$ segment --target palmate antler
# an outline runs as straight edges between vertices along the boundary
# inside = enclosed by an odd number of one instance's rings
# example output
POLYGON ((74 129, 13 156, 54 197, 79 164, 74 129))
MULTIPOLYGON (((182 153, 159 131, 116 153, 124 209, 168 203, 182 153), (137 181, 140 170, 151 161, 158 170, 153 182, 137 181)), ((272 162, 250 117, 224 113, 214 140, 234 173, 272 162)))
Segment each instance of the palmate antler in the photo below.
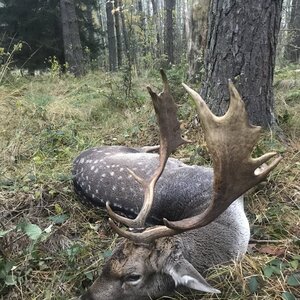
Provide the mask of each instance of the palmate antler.
MULTIPOLYGON (((110 217, 114 220, 122 223, 132 228, 143 230, 144 228, 146 219, 151 209, 154 197, 154 190, 156 183, 163 171, 169 155, 177 149, 181 145, 188 142, 181 137, 180 124, 177 119, 176 112, 177 114, 177 107, 170 93, 170 89, 166 75, 162 69, 161 71, 161 75, 164 86, 163 92, 158 95, 148 86, 147 88, 152 100, 156 114, 160 130, 159 166, 158 167, 150 179, 145 179, 138 177, 133 171, 128 170, 133 176, 137 182, 141 184, 144 190, 144 201, 140 212, 135 219, 129 219, 116 214, 112 211, 108 203, 105 204, 110 217)), ((114 223, 110 221, 111 225, 115 228, 114 223)))
MULTIPOLYGON (((161 237, 174 235, 186 231, 205 226, 214 220, 228 208, 230 204, 252 187, 262 181, 281 160, 280 156, 276 158, 260 172, 256 172, 260 166, 276 155, 275 151, 265 154, 258 158, 252 158, 251 153, 259 137, 261 127, 250 125, 248 119, 244 103, 232 82, 229 82, 230 102, 229 109, 224 116, 218 117, 213 114, 199 94, 184 84, 183 86, 194 100, 201 120, 207 144, 213 163, 214 174, 213 193, 210 205, 204 212, 198 215, 178 221, 169 221, 164 219, 165 226, 157 226, 145 229, 141 232, 135 232, 125 231, 117 227, 111 219, 110 224, 118 234, 132 240, 137 243, 149 243, 161 237)), ((180 138, 179 123, 176 118, 176 109, 172 109, 172 114, 160 112, 160 108, 154 105, 158 117, 161 135, 160 164, 152 179, 148 182, 134 175, 136 179, 144 186, 145 194, 145 200, 142 210, 135 220, 127 219, 114 214, 107 204, 111 218, 132 227, 143 226, 152 204, 154 186, 162 172, 170 153, 185 141, 180 138), (168 118, 170 116, 170 124, 168 118)), ((157 96, 152 90, 148 88, 149 92, 154 103, 166 101, 166 103, 172 99, 165 74, 161 72, 164 84, 164 92, 157 96)), ((165 104, 161 106, 166 108, 169 104, 165 104)))

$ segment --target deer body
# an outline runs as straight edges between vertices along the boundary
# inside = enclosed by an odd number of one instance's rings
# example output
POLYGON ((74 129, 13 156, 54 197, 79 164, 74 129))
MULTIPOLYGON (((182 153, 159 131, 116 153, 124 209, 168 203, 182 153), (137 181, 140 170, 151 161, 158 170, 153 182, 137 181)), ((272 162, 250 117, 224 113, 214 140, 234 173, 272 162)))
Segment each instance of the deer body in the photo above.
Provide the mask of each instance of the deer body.
POLYGON ((101 275, 80 299, 84 300, 139 300, 154 299, 173 292, 178 285, 205 292, 220 293, 217 289, 210 286, 202 276, 209 267, 238 258, 246 252, 250 234, 249 225, 244 211, 242 195, 253 186, 262 181, 279 162, 281 158, 277 157, 262 169, 258 168, 277 154, 273 152, 267 153, 257 158, 252 158, 251 153, 259 137, 260 128, 249 124, 244 104, 233 84, 229 82, 230 105, 226 114, 220 118, 214 115, 199 94, 183 84, 195 102, 213 164, 213 169, 197 166, 188 166, 176 159, 168 159, 170 154, 187 141, 182 138, 176 114, 177 108, 174 102, 165 72, 161 71, 164 88, 162 93, 157 94, 148 87, 158 121, 160 132, 160 140, 159 155, 146 153, 143 148, 137 149, 122 147, 103 147, 90 149, 80 154, 74 162, 73 170, 75 190, 82 201, 98 206, 106 206, 111 227, 125 240, 118 244, 112 255, 104 265, 101 275), (129 230, 118 227, 116 222, 125 225, 129 230), (124 213, 126 217, 120 215, 115 212, 124 213))
MULTIPOLYGON (((89 149, 83 152, 75 159, 73 170, 75 191, 82 201, 98 207, 104 207, 107 200, 115 210, 121 212, 128 216, 135 217, 141 208, 143 200, 143 193, 139 184, 132 178, 127 168, 133 170, 142 177, 146 177, 152 174, 158 163, 158 155, 143 152, 143 148, 137 149, 115 146, 89 149)), ((249 224, 244 211, 243 201, 242 197, 235 202, 220 216, 213 222, 205 227, 189 231, 174 237, 167 238, 173 245, 195 268, 198 272, 203 274, 209 267, 236 259, 246 252, 250 234, 249 224)), ((173 220, 178 220, 198 214, 207 207, 211 199, 213 175, 212 169, 200 166, 189 166, 175 159, 170 158, 161 177, 158 181, 155 190, 154 203, 147 221, 151 224, 162 224, 163 217, 173 220)), ((173 290, 175 285, 170 276, 160 274, 167 261, 174 254, 169 251, 162 251, 167 254, 164 259, 160 259, 162 265, 154 267, 158 270, 160 279, 149 285, 147 292, 151 297, 164 295, 173 290), (151 294, 150 287, 154 290, 160 290, 162 294, 151 294), (160 286, 165 283, 164 289, 160 286)), ((132 244, 131 251, 134 263, 142 265, 145 260, 139 248, 132 244)), ((120 243, 113 256, 126 257, 123 252, 124 243, 120 243)), ((113 294, 106 289, 111 285, 105 284, 106 288, 97 290, 107 291, 107 296, 101 295, 101 300, 118 299, 108 297, 113 294)), ((166 237, 157 240, 156 247, 164 248, 166 237)), ((142 299, 140 294, 135 299, 142 299)), ((152 248, 150 252, 155 252, 152 248)), ((106 282, 102 280, 102 285, 106 282)))

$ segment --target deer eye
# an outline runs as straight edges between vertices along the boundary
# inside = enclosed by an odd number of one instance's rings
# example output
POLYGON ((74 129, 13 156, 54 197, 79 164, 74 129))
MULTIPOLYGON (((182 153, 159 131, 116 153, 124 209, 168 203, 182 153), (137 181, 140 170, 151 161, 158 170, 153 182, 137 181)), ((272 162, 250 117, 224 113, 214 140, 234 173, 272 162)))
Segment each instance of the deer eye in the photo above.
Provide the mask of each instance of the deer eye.
POLYGON ((136 285, 142 278, 143 277, 139 274, 134 274, 135 273, 131 274, 127 274, 129 275, 125 276, 124 281, 127 283, 132 285, 136 285))

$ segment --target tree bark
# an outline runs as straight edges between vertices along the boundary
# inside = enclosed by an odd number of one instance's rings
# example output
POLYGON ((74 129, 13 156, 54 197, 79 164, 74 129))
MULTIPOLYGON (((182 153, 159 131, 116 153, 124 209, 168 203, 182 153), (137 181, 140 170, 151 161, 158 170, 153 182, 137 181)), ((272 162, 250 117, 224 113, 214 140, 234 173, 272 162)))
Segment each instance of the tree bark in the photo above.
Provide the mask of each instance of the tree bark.
POLYGON ((128 62, 129 63, 131 64, 131 55, 130 50, 129 39, 126 24, 126 22, 123 10, 123 1, 121 0, 119 0, 120 10, 121 22, 122 26, 122 30, 124 42, 124 46, 125 52, 128 62))
POLYGON ((114 15, 115 19, 116 38, 117 48, 117 55, 118 67, 120 68, 122 65, 122 43, 121 39, 120 20, 120 5, 119 0, 116 0, 114 1, 115 11, 114 15))
POLYGON ((244 100, 251 124, 260 125, 266 128, 273 125, 275 121, 274 111, 273 80, 277 40, 280 24, 282 4, 283 0, 254 0, 250 1, 236 0, 211 0, 209 19, 209 26, 208 39, 205 63, 205 69, 206 73, 203 87, 201 91, 203 98, 207 100, 214 113, 221 116, 228 109, 229 96, 227 84, 228 79, 232 79, 244 100))
POLYGON ((291 15, 290 20, 288 26, 288 37, 287 44, 285 48, 285 59, 292 63, 300 63, 300 0, 293 0, 292 2, 291 15))
POLYGON ((151 0, 153 12, 153 22, 155 26, 156 36, 156 49, 155 54, 157 58, 160 57, 161 53, 161 43, 160 28, 159 24, 158 15, 157 0, 151 0))
POLYGON ((165 11, 166 15, 165 20, 165 53, 167 56, 167 60, 169 64, 174 64, 174 43, 173 45, 174 39, 174 31, 173 16, 173 12, 175 8, 176 0, 165 0, 165 11))
POLYGON ((204 61, 204 50, 206 45, 207 37, 208 15, 210 0, 193 0, 191 5, 189 7, 188 16, 186 24, 187 32, 187 49, 188 71, 188 77, 190 82, 194 82, 200 79, 200 70, 203 65, 204 61))
POLYGON ((68 65, 68 70, 76 76, 81 76, 85 74, 84 61, 83 53, 79 33, 79 31, 76 14, 74 0, 60 0, 61 17, 64 47, 65 60, 68 65))
POLYGON ((139 18, 139 26, 141 30, 142 36, 142 53, 144 57, 147 53, 147 47, 146 30, 146 20, 145 13, 143 9, 143 5, 142 0, 138 0, 137 7, 139 18))
POLYGON ((108 45, 109 57, 109 70, 111 71, 115 71, 117 66, 117 59, 116 44, 115 27, 113 13, 112 14, 113 9, 113 5, 112 1, 107 1, 106 4, 107 24, 108 45))

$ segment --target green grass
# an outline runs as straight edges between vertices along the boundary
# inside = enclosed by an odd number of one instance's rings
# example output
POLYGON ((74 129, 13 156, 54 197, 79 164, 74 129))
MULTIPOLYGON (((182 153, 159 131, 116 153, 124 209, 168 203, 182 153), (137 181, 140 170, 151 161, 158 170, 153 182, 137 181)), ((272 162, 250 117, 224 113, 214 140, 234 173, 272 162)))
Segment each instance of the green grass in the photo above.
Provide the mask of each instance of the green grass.
MULTIPOLYGON (((130 146, 158 144, 158 139, 154 116, 145 86, 150 83, 158 90, 160 89, 159 77, 134 79, 133 99, 124 100, 122 75, 98 72, 89 74, 78 80, 70 76, 47 76, 13 79, 0 86, 0 299, 68 299, 80 295, 84 289, 90 285, 100 271, 102 263, 117 242, 117 238, 108 225, 105 211, 95 211, 79 204, 72 190, 70 172, 72 160, 83 150, 93 146, 121 144, 130 146)), ((276 90, 276 102, 279 124, 283 131, 279 139, 271 133, 265 133, 255 152, 259 153, 273 149, 283 154, 284 159, 268 180, 248 193, 246 209, 251 223, 252 237, 249 252, 241 262, 219 267, 211 271, 209 277, 214 286, 223 292, 219 295, 202 295, 204 299, 295 299, 300 297, 299 288, 293 280, 293 274, 299 274, 300 264, 299 250, 300 222, 300 162, 300 105, 299 96, 300 84, 296 70, 289 68, 277 71, 275 84, 276 90)), ((209 158, 201 132, 193 123, 194 110, 185 96, 178 94, 180 98, 180 119, 184 120, 182 125, 185 136, 197 142, 180 150, 176 155, 190 163, 208 164, 209 158)), ((200 294, 192 293, 188 296, 179 294, 170 299, 200 299, 200 294)))

